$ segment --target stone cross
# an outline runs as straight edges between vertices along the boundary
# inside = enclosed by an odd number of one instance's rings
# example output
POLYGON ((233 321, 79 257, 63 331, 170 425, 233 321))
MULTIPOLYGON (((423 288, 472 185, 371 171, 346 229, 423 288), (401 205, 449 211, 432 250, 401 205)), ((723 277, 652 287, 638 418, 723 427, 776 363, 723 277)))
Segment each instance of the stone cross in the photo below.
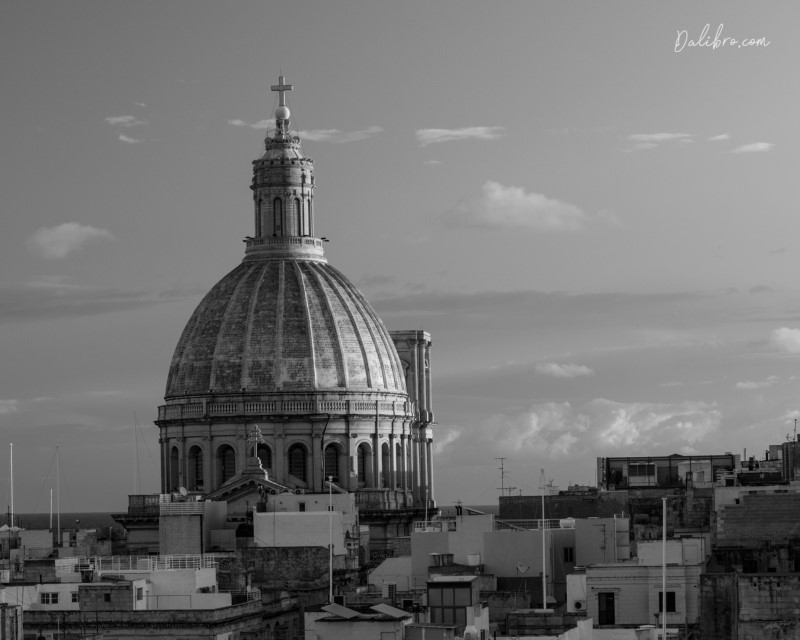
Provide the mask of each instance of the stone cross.
POLYGON ((279 106, 285 106, 285 92, 293 90, 293 85, 289 84, 285 84, 285 78, 282 74, 279 78, 279 85, 271 85, 271 90, 279 92, 279 106))

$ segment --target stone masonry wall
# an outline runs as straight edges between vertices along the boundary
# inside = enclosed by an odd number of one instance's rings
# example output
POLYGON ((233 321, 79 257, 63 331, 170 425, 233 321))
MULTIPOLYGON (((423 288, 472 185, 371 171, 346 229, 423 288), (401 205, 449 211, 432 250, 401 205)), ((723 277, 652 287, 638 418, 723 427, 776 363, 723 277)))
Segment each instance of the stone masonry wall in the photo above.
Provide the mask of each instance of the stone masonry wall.
POLYGON ((732 638, 746 638, 750 640, 793 640, 800 637, 800 574, 746 574, 732 573, 721 575, 706 574, 701 577, 701 637, 705 640, 728 640, 732 638))

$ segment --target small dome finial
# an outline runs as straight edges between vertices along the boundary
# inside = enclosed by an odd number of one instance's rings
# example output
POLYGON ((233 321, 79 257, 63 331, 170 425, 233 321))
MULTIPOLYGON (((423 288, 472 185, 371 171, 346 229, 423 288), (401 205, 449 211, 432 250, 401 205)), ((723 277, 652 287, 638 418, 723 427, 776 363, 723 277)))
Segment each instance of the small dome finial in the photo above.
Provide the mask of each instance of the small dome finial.
POLYGON ((279 77, 279 84, 271 86, 271 90, 279 92, 279 105, 275 111, 275 115, 276 121, 285 121, 289 119, 291 113, 289 109, 286 105, 285 92, 293 90, 293 85, 285 83, 285 77, 281 74, 279 77))

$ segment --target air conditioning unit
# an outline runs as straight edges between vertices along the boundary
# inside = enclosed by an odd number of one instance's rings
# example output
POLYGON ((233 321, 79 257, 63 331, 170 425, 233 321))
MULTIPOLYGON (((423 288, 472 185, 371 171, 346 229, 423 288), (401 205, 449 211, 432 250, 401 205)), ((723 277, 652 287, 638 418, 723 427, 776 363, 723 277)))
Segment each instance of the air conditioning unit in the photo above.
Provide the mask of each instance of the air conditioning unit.
POLYGON ((300 488, 296 489, 295 489, 294 493, 300 495, 305 493, 306 492, 302 489, 298 489, 300 488))
POLYGON ((357 540, 347 540, 346 543, 346 548, 352 550, 357 549, 359 548, 359 544, 357 540))
POLYGON ((586 607, 586 601, 584 600, 574 600, 572 604, 573 608, 576 612, 580 612, 585 611, 586 607))
POLYGON ((271 495, 275 495, 279 492, 276 489, 272 488, 269 491, 269 492, 271 495))

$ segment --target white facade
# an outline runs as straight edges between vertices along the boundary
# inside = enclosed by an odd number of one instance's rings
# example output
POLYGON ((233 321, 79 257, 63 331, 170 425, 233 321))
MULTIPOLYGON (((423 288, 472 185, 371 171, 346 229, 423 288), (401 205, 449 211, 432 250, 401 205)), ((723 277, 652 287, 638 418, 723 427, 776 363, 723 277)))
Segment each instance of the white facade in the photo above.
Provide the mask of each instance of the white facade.
POLYGON ((348 533, 352 532, 355 516, 334 512, 274 512, 270 513, 253 513, 254 544, 259 547, 327 547, 331 539, 333 543, 334 554, 339 555, 345 554, 347 550, 348 533))

